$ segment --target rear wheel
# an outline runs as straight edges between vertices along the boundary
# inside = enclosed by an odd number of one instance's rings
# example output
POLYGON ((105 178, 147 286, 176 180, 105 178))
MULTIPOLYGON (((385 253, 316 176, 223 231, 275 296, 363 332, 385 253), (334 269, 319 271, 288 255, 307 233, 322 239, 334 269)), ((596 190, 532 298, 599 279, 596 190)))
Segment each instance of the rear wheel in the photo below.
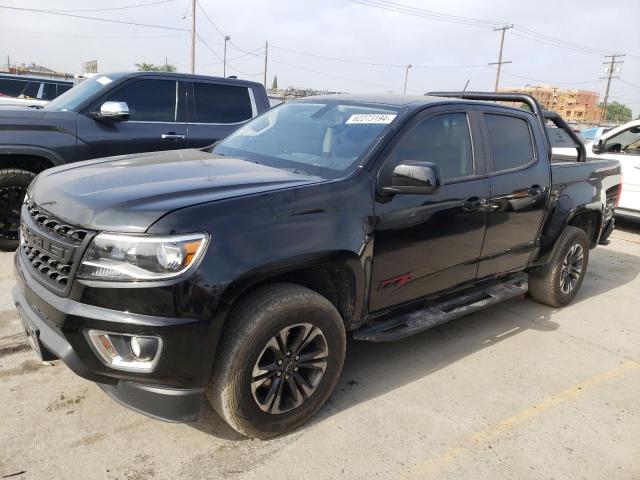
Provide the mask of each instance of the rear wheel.
POLYGON ((20 210, 28 187, 36 174, 25 170, 10 169, 0 170, 0 250, 14 250, 18 247, 18 242, 20 222, 20 210))
POLYGON ((548 265, 539 271, 530 273, 529 278, 529 292, 534 300, 555 307, 561 307, 571 302, 577 293, 583 281, 587 268, 589 253, 589 239, 584 230, 568 225, 558 240, 558 246, 548 265))
POLYGON ((213 372, 206 388, 207 396, 215 410, 232 428, 249 437, 268 438, 290 431, 305 422, 325 403, 335 386, 343 365, 346 344, 344 324, 336 308, 326 298, 307 288, 291 284, 274 284, 263 287, 249 295, 231 314, 229 328, 225 330, 220 353, 217 357, 213 372))

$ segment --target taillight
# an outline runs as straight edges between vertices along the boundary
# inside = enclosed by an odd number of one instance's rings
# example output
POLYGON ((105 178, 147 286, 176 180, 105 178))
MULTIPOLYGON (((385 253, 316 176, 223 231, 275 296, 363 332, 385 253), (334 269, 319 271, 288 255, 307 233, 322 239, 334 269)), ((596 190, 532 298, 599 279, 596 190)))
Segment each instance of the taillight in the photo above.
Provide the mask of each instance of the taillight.
POLYGON ((616 197, 614 205, 614 208, 617 208, 619 203, 622 191, 623 179, 621 175, 620 179, 620 183, 619 183, 617 188, 616 197))

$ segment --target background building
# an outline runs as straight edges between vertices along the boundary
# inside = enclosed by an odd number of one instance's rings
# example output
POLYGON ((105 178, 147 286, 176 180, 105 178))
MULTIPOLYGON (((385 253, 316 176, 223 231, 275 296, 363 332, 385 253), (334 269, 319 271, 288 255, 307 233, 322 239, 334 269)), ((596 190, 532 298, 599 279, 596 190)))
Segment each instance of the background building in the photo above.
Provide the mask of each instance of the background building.
POLYGON ((558 87, 546 84, 540 85, 527 85, 523 87, 501 88, 500 92, 519 93, 526 93, 531 95, 538 100, 544 109, 552 110, 557 112, 569 122, 582 123, 598 123, 602 116, 602 109, 598 106, 599 96, 597 92, 588 90, 562 90, 558 87))

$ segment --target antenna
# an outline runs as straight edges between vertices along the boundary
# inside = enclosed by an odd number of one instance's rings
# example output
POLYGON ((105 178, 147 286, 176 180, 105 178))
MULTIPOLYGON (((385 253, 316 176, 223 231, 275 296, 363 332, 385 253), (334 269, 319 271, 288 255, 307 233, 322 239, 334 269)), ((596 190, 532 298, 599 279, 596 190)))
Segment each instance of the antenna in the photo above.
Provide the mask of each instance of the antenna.
POLYGON ((463 98, 464 94, 465 93, 470 82, 470 79, 468 79, 460 95, 460 98, 463 98))

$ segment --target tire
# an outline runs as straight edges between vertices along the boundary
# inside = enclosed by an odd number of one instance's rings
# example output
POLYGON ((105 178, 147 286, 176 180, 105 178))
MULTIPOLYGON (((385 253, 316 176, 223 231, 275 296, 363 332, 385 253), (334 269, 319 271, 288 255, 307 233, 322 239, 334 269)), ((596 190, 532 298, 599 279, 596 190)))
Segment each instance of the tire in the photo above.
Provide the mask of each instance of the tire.
POLYGON ((14 169, 5 169, 0 171, 0 250, 8 251, 17 249, 19 240, 18 235, 20 221, 20 211, 23 200, 29 185, 36 175, 30 171, 14 169))
POLYGON ((584 230, 571 226, 567 226, 559 238, 556 250, 548 264, 540 270, 529 274, 529 292, 532 298, 538 302, 555 307, 561 307, 570 303, 578 292, 583 281, 587 269, 589 254, 589 239, 584 230), (581 258, 581 262, 577 261, 581 258))
POLYGON ((293 284, 279 283, 261 287, 244 299, 231 313, 221 341, 221 346, 206 388, 206 395, 216 412, 234 429, 247 437, 265 439, 289 432, 302 424, 317 412, 330 396, 337 382, 344 362, 346 343, 344 323, 336 308, 326 298, 307 288, 293 284), (303 338, 302 347, 295 348, 303 338), (298 396, 293 392, 297 386, 298 396))

